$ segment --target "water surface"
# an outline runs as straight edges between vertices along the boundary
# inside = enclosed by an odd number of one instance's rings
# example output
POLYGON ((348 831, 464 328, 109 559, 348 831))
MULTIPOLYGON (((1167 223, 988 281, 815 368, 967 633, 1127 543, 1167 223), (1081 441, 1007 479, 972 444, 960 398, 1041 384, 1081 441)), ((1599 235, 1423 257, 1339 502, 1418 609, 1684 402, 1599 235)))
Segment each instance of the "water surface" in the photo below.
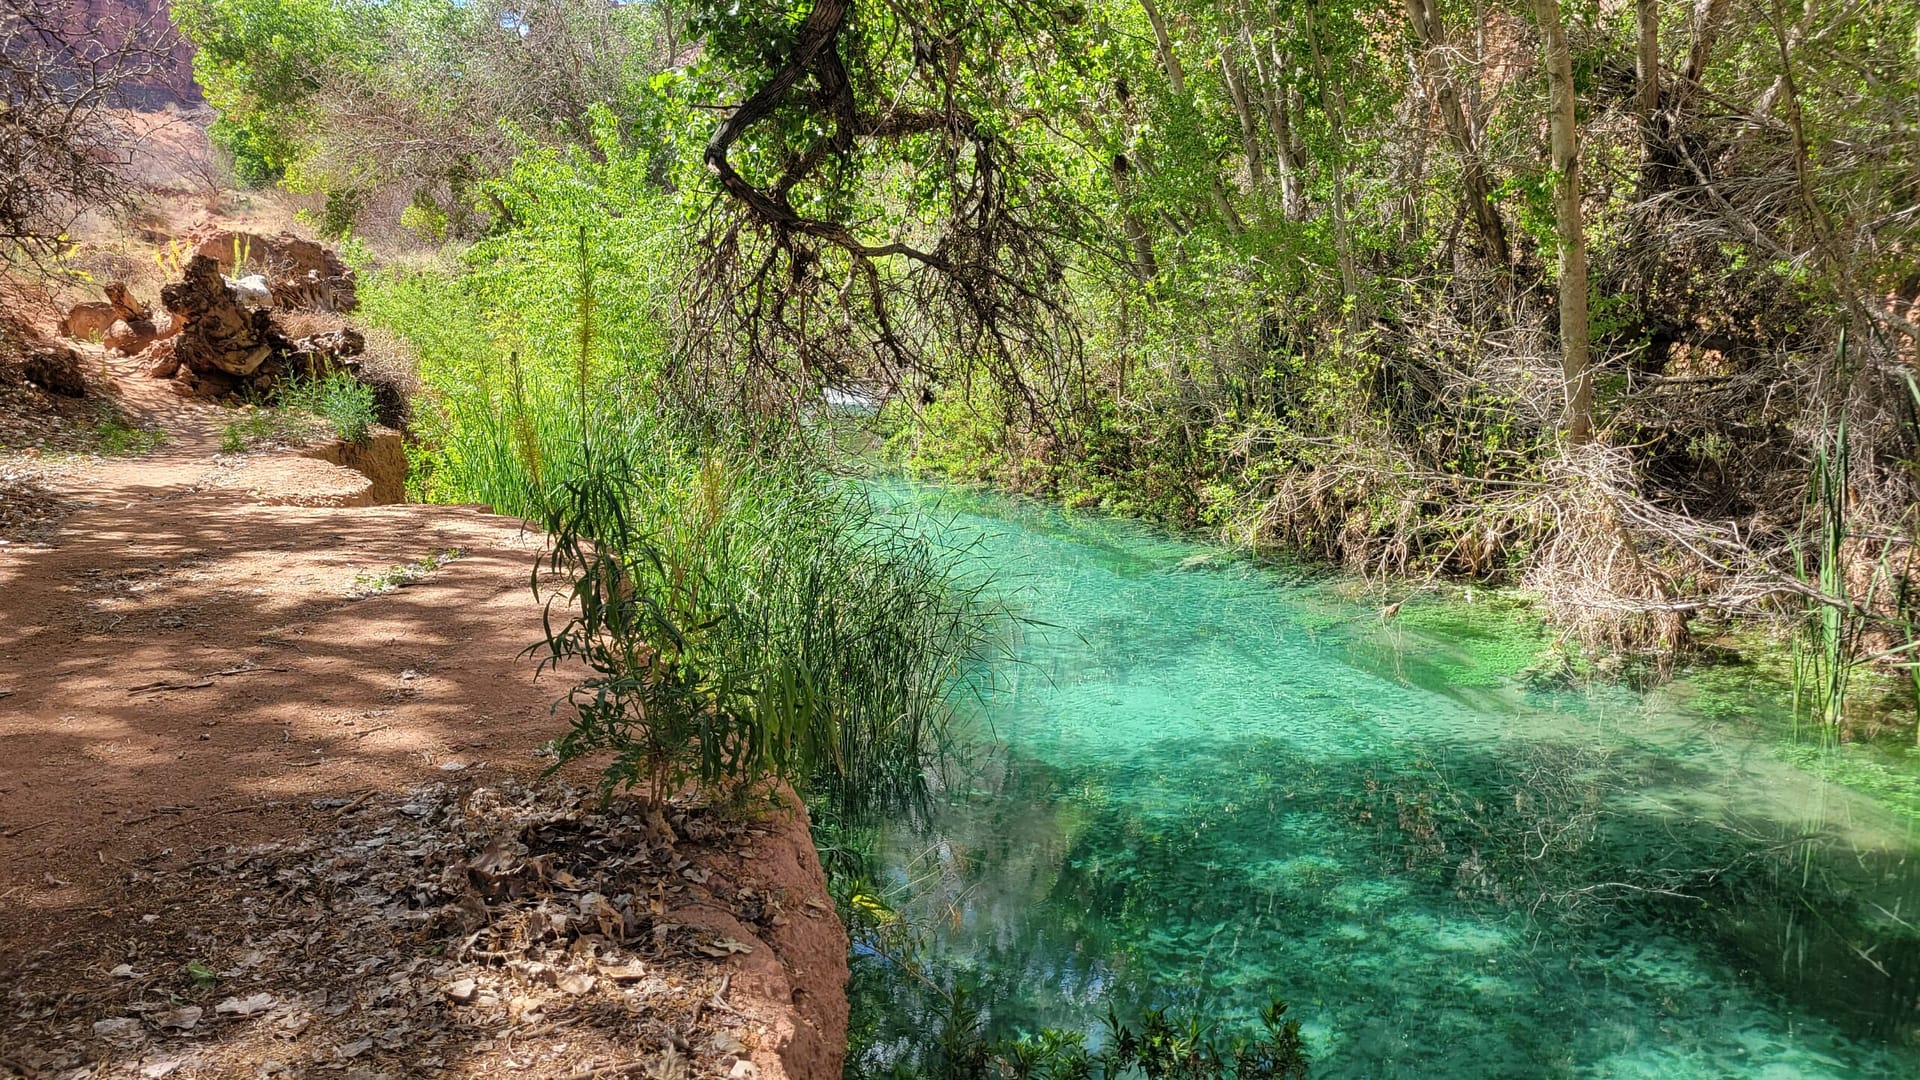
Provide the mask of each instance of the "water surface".
MULTIPOLYGON (((984 672, 967 767, 948 778, 930 823, 890 825, 881 840, 888 897, 927 935, 926 966, 937 981, 975 987, 1001 1033, 1048 1026, 1097 1032, 1107 1008, 1155 1004, 1243 1024, 1276 995, 1302 1020, 1319 1077, 1917 1077, 1920 1068, 1920 827, 1898 800, 1919 791, 1912 762, 1876 763, 1887 790, 1870 795, 1822 779, 1783 753, 1779 704, 1736 677, 1674 684, 1650 694, 1571 688, 1550 676, 1548 638, 1494 598, 1413 599, 1391 623, 1325 581, 1260 566, 1140 526, 991 496, 891 490, 995 572, 999 594, 1022 618, 1005 661, 984 672)), ((873 960, 856 981, 857 1012, 869 1019, 855 1047, 870 1068, 909 1056, 931 1023, 912 980, 873 960)))

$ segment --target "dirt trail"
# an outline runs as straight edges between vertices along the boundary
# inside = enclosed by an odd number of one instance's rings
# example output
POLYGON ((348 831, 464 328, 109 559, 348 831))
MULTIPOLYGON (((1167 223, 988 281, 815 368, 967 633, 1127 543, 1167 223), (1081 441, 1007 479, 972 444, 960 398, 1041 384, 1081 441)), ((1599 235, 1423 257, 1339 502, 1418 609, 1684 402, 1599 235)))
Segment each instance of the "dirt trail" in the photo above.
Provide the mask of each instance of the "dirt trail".
MULTIPOLYGON (((550 706, 563 687, 550 676, 537 684, 521 650, 540 637, 540 613, 528 587, 538 541, 517 522, 473 508, 403 505, 330 510, 255 503, 249 478, 319 465, 306 459, 266 466, 215 454, 227 411, 184 401, 122 360, 111 367, 126 412, 169 433, 156 453, 50 472, 45 484, 76 506, 49 545, 0 545, 0 995, 32 993, 46 1016, 69 984, 80 1029, 115 993, 108 970, 186 911, 188 938, 228 913, 195 909, 191 896, 158 896, 147 870, 234 845, 344 835, 340 807, 440 780, 464 787, 530 778, 546 764, 535 751, 563 728, 550 706), (461 554, 415 584, 362 597, 367 577, 457 549, 461 554)), ((811 910, 792 924, 821 925, 809 947, 826 984, 844 977, 844 940, 836 922, 811 910)), ((825 899, 804 826, 774 835, 794 850, 787 889, 825 899)), ((453 1075, 487 1075, 497 1068, 524 1069, 508 1036, 504 1058, 473 1050, 464 1070, 439 1049, 453 1075)), ((806 996, 776 985, 782 973, 749 979, 763 956, 734 958, 736 987, 765 984, 783 1000, 806 996)), ((797 1075, 838 1075, 838 1048, 831 1034, 800 1039, 825 1067, 797 1075)), ((154 1060, 88 1050, 105 1076, 152 1066, 154 1060)), ((0 1036, 0 1075, 42 1075, 30 1062, 0 1036)), ((243 1075, 218 1068, 184 1070, 176 1075, 243 1075)))
POLYGON ((534 747, 555 733, 552 684, 537 686, 518 652, 538 637, 538 614, 527 587, 536 544, 517 522, 468 509, 406 505, 346 511, 260 505, 234 480, 239 462, 214 459, 227 410, 184 401, 119 362, 114 373, 128 414, 168 431, 168 443, 150 455, 54 475, 47 485, 77 504, 53 545, 0 548, 0 691, 0 819, 0 942, 38 915, 62 916, 106 905, 103 891, 131 853, 285 830, 297 822, 267 803, 301 805, 322 793, 396 787, 451 765, 532 772, 534 747), (355 579, 458 548, 465 554, 426 580, 385 595, 355 598, 355 579), (239 668, 192 689, 131 691, 150 684, 186 684, 239 668))

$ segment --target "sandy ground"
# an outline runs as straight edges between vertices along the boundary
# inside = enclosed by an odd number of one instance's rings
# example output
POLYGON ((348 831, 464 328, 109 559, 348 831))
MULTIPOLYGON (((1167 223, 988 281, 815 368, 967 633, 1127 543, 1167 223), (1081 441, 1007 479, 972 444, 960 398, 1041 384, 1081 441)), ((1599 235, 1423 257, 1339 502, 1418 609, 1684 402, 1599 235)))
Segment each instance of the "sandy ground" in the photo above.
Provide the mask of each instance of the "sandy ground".
MULTIPOLYGON (((501 1013, 521 1044, 492 1030, 425 1051, 417 1038, 311 1046, 325 1026, 247 1036, 234 1010, 212 1009, 227 989, 180 976, 182 940, 211 954, 245 942, 221 942, 221 867, 245 882, 249 844, 302 854, 331 837, 377 847, 378 820, 428 785, 457 799, 535 777, 546 764, 539 751, 565 724, 550 711, 563 686, 520 654, 540 637, 540 611, 528 585, 538 543, 518 522, 475 509, 405 505, 334 509, 258 504, 245 479, 263 466, 215 454, 225 411, 183 401, 121 360, 110 364, 125 413, 169 432, 165 446, 145 456, 40 467, 33 479, 64 506, 56 525, 0 548, 0 994, 0 1075, 489 1075, 508 1067, 530 1076, 638 1075, 672 1039, 607 1025, 572 1036, 554 1009, 501 1013), (143 1040, 67 1046, 58 1032, 116 1020, 129 1009, 143 1040), (403 587, 371 595, 387 571, 428 559, 445 563, 403 587), (205 1008, 206 1020, 187 1029, 167 1025, 159 1006, 205 1008), (225 1040, 244 1054, 170 1053, 168 1039, 194 1050, 225 1040), (165 963, 168 972, 129 991, 127 971, 165 963)), ((785 967, 760 952, 701 961, 731 979, 739 1006, 705 1003, 705 1025, 738 1016, 741 1029, 712 1047, 690 1046, 666 1072, 744 1076, 782 1045, 797 1075, 838 1075, 836 1007, 828 1000, 802 1019, 756 1011, 740 994, 777 998, 838 998, 845 939, 818 903, 825 889, 810 848, 789 824, 727 833, 711 862, 723 877, 697 887, 677 878, 669 906, 707 907, 724 940, 768 938, 785 967), (785 876, 752 926, 731 921, 743 897, 767 896, 770 876, 785 876), (781 847, 782 875, 763 873, 766 844, 781 847)), ((371 972, 324 973, 305 990, 352 1020, 371 972)), ((682 940, 676 957, 713 944, 682 940)), ((458 841, 424 836, 417 850, 458 841)))

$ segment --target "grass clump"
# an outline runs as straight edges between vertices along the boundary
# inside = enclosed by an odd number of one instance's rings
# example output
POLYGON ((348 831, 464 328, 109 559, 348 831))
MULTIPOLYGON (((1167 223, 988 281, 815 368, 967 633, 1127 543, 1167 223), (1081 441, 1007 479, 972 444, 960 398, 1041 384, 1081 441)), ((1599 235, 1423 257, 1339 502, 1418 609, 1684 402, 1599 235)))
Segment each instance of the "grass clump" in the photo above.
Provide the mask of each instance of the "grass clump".
POLYGON ((548 600, 548 640, 535 648, 545 668, 581 663, 590 674, 569 695, 576 723, 555 745, 558 762, 610 753, 604 783, 661 798, 690 782, 738 792, 770 778, 806 786, 842 813, 857 814, 908 804, 924 795, 927 771, 943 749, 950 692, 989 643, 992 622, 974 593, 956 587, 944 554, 879 511, 860 493, 816 476, 799 463, 773 462, 656 433, 651 441, 601 447, 551 488, 542 522, 552 541, 543 566, 568 585, 548 600))
POLYGON ((369 441, 371 429, 378 423, 375 390, 346 372, 334 372, 323 377, 296 381, 278 393, 276 400, 281 407, 306 411, 326 421, 338 438, 349 443, 364 444, 369 441))
POLYGON ((323 377, 296 381, 278 390, 267 405, 249 406, 241 416, 225 425, 221 434, 221 452, 240 453, 260 448, 301 446, 331 435, 349 443, 366 444, 377 419, 375 390, 345 372, 336 372, 323 377))
POLYGON ((241 453, 265 447, 286 447, 303 445, 312 441, 326 430, 316 418, 305 412, 271 407, 248 407, 240 417, 226 424, 222 430, 220 448, 224 453, 241 453))
POLYGON ((166 442, 165 432, 158 428, 140 426, 129 422, 115 410, 103 417, 93 430, 95 452, 104 456, 123 457, 140 456, 153 451, 166 442))
POLYGON ((388 593, 424 580, 443 567, 463 557, 467 553, 461 548, 451 548, 437 554, 426 556, 413 562, 400 564, 378 571, 357 573, 353 580, 350 593, 354 598, 363 598, 388 593))

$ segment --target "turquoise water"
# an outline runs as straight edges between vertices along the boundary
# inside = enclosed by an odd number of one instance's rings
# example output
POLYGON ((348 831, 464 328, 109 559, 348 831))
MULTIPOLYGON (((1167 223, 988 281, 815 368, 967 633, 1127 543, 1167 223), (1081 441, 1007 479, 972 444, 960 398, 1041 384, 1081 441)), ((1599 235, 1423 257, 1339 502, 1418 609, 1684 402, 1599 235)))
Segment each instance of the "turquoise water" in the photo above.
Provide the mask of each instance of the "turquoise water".
MULTIPOLYGON (((1311 575, 1288 575, 1135 525, 990 496, 894 491, 994 572, 1000 597, 1021 617, 1003 662, 982 673, 966 766, 943 779, 931 820, 883 830, 881 886, 924 939, 923 966, 937 983, 972 988, 998 1033, 1049 1026, 1097 1033, 1107 1009, 1153 1004, 1242 1024, 1275 995, 1302 1021, 1318 1077, 1920 1077, 1920 824, 1894 805, 1916 785, 1870 798, 1787 763, 1769 695, 1681 681, 1651 693, 1575 690, 1523 670, 1540 660, 1548 639, 1495 600, 1412 601, 1392 623, 1311 575)), ((928 996, 898 967, 871 957, 856 966, 856 1072, 911 1059, 930 1029, 928 996)))

